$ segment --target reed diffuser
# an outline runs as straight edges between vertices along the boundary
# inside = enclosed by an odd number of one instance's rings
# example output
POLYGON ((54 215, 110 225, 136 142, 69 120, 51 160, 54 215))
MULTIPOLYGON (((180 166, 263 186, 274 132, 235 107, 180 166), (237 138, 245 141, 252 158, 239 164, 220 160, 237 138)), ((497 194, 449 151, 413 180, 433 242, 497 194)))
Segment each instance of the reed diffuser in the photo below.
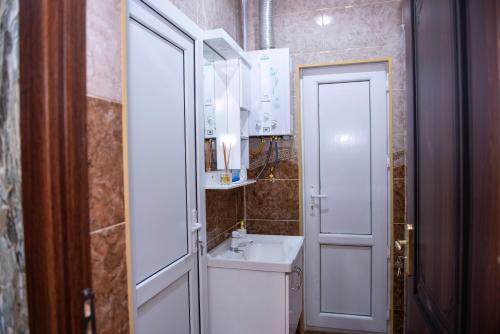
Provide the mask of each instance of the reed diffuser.
POLYGON ((230 155, 232 146, 230 142, 228 147, 228 144, 226 141, 222 141, 223 154, 224 158, 224 170, 222 174, 221 175, 221 184, 226 185, 232 184, 231 183, 232 179, 232 175, 229 171, 229 167, 230 155))

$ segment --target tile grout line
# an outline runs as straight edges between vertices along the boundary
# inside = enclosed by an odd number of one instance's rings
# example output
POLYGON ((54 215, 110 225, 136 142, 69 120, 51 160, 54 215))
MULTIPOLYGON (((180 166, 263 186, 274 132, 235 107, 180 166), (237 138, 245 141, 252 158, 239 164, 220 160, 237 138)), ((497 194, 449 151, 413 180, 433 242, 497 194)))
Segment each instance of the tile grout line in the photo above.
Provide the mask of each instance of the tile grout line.
POLYGON ((257 219, 249 218, 246 220, 251 221, 262 221, 279 222, 297 222, 300 220, 298 219, 289 219, 285 220, 275 219, 257 219))
MULTIPOLYGON (((394 43, 385 43, 387 44, 383 44, 370 46, 355 47, 351 48, 338 49, 310 50, 306 49, 302 51, 295 52, 291 52, 291 57, 296 57, 297 55, 318 54, 325 54, 329 53, 336 54, 340 54, 352 51, 362 51, 369 50, 378 49, 386 47, 395 46, 398 44, 394 43)), ((405 89, 401 88, 393 88, 393 90, 406 90, 406 87, 405 89)))
MULTIPOLYGON (((323 7, 314 9, 304 10, 298 10, 290 12, 286 14, 277 14, 276 16, 277 18, 286 17, 293 15, 296 15, 315 12, 320 12, 332 10, 339 11, 349 9, 354 9, 363 8, 371 6, 377 6, 395 3, 399 3, 399 0, 386 0, 384 1, 378 1, 366 4, 352 5, 337 6, 323 7)), ((257 17, 251 17, 254 19, 258 20, 258 14, 257 17)))
POLYGON ((95 230, 90 232, 90 235, 92 235, 107 231, 115 228, 116 227, 123 225, 125 225, 126 222, 122 222, 120 223, 119 223, 102 228, 95 230))
POLYGON ((122 105, 122 102, 111 98, 99 96, 94 95, 90 94, 85 95, 87 96, 85 97, 90 98, 101 100, 103 101, 117 104, 122 105))

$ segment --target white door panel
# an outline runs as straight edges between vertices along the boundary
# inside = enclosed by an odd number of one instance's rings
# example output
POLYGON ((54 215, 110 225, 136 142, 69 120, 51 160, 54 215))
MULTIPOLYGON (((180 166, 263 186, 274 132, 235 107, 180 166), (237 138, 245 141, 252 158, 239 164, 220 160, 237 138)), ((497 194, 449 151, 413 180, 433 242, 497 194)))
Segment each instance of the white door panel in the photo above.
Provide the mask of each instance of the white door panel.
POLYGON ((363 246, 333 245, 321 245, 321 265, 320 269, 321 275, 321 307, 320 312, 325 313, 346 314, 371 316, 371 247, 363 246))
POLYGON ((388 208, 388 121, 385 64, 363 64, 359 65, 337 66, 303 70, 301 80, 303 139, 304 195, 305 208, 304 213, 307 258, 306 265, 306 327, 354 331, 387 332, 388 293, 387 232, 389 219, 388 208))
POLYGON ((127 44, 127 99, 128 185, 132 273, 135 292, 133 299, 136 333, 195 333, 199 332, 198 305, 198 279, 196 249, 197 232, 192 228, 197 222, 196 144, 195 85, 195 42, 177 27, 148 6, 146 2, 128 1, 127 44))
POLYGON ((320 147, 319 162, 320 189, 322 194, 328 194, 328 197, 321 201, 321 233, 328 233, 371 234, 371 213, 370 136, 370 81, 319 84, 319 119, 320 147))
POLYGON ((187 231, 188 227, 186 179, 184 108, 184 86, 177 83, 184 81, 183 65, 184 59, 183 51, 157 36, 152 32, 133 20, 128 33, 133 51, 130 55, 130 79, 129 86, 132 93, 129 97, 129 147, 130 189, 132 232, 134 243, 134 266, 135 285, 188 253, 187 231))
POLYGON ((186 274, 179 278, 173 283, 138 308, 138 314, 137 318, 138 322, 137 329, 137 333, 158 334, 172 333, 181 334, 190 334, 190 319, 189 314, 190 310, 189 301, 189 276, 186 274))

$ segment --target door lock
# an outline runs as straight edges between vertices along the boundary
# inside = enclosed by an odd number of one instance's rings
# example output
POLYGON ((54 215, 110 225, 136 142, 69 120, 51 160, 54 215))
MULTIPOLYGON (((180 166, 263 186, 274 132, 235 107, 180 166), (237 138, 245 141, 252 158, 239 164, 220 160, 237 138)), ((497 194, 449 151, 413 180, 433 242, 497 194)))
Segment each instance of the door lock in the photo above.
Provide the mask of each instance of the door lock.
POLYGON ((395 240, 395 248, 399 251, 405 249, 406 271, 406 276, 413 276, 413 233, 414 228, 412 224, 405 224, 405 240, 395 240))
POLYGON ((88 334, 95 334, 96 332, 95 304, 95 296, 93 291, 89 288, 85 288, 81 293, 83 305, 83 325, 84 329, 83 333, 88 334))
POLYGON ((311 211, 315 210, 314 209, 314 207, 320 207, 320 202, 318 201, 316 201, 316 199, 320 199, 318 200, 324 199, 328 197, 327 195, 319 194, 312 194, 310 195, 311 199, 311 211))

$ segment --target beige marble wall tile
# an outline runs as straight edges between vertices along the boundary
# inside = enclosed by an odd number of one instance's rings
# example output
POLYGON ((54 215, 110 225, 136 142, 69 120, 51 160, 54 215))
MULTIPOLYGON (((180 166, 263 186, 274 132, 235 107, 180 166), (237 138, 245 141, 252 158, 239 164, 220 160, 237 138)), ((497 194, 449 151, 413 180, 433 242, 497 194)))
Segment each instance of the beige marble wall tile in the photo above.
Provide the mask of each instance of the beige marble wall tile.
POLYGON ((121 104, 90 97, 87 97, 87 138, 89 191, 90 225, 92 231, 125 221, 124 214, 123 164, 122 153, 122 108, 121 104))
POLYGON ((93 289, 95 293, 97 328, 97 332, 101 334, 116 334, 129 332, 128 322, 127 275, 125 249, 125 224, 123 223, 107 229, 91 234, 91 249, 93 289))
POLYGON ((199 13, 201 6, 201 4, 202 0, 170 0, 172 4, 176 6, 178 8, 195 23, 199 24, 200 17, 199 13))
POLYGON ((325 50, 341 50, 355 48, 361 48, 371 46, 381 46, 395 44, 400 40, 403 33, 401 26, 401 3, 393 2, 384 2, 365 6, 329 9, 318 11, 316 15, 323 15, 332 22, 324 27, 325 50))
POLYGON ((290 53, 318 51, 325 50, 326 46, 326 42, 324 32, 324 28, 316 23, 319 13, 317 12, 310 11, 299 13, 274 17, 274 28, 275 46, 276 48, 285 47, 290 48, 290 53))
POLYGON ((393 100, 393 134, 406 134, 406 90, 396 90, 392 92, 393 100))
POLYGON ((201 7, 202 15, 200 19, 200 23, 203 28, 208 30, 218 28, 223 28, 235 41, 241 45, 242 37, 240 31, 241 21, 240 6, 240 2, 236 0, 202 0, 201 7))
POLYGON ((406 171, 405 152, 403 151, 398 151, 400 152, 395 152, 393 155, 394 173, 393 177, 396 179, 405 179, 406 175, 406 171))
POLYGON ((88 95, 105 98, 109 100, 121 101, 121 25, 120 8, 121 0, 87 0, 87 7, 87 92, 88 95))
MULTIPOLYGON (((379 3, 396 2, 401 2, 401 0, 274 0, 275 5, 274 10, 276 15, 285 15, 290 13, 294 13, 315 10, 334 8, 340 9, 346 7, 355 7, 371 5, 379 3)), ((259 0, 252 0, 257 1, 259 0)))

